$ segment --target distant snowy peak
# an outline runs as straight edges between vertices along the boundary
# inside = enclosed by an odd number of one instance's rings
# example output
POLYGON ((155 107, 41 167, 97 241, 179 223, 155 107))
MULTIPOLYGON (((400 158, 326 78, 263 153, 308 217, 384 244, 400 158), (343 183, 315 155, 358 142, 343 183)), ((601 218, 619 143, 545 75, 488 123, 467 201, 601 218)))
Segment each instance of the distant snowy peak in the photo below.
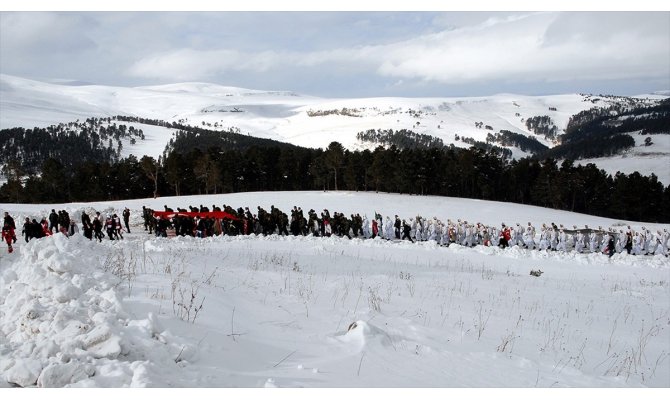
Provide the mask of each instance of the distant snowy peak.
POLYGON ((220 85, 216 84, 200 82, 183 82, 185 83, 163 84, 165 85, 143 86, 137 87, 134 89, 170 93, 177 93, 200 94, 211 96, 227 97, 228 96, 257 96, 261 95, 278 96, 299 96, 298 94, 288 91, 274 91, 250 89, 220 85))
POLYGON ((265 94, 296 96, 298 94, 287 91, 275 91, 251 89, 201 82, 187 82, 158 85, 131 87, 123 87, 100 85, 93 83, 78 80, 68 79, 50 79, 46 81, 39 81, 6 74, 0 74, 0 81, 4 84, 14 87, 31 87, 35 88, 44 87, 45 89, 51 86, 83 86, 107 88, 111 91, 127 89, 145 90, 149 90, 162 92, 202 94, 224 94, 243 95, 248 94, 252 95, 265 94))

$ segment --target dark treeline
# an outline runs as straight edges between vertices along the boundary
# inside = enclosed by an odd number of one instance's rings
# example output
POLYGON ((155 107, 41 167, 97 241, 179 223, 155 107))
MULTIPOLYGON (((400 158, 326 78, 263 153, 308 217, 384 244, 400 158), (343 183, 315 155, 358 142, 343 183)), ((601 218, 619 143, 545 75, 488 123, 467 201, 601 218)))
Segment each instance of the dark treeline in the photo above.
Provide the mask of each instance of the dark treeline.
POLYGON ((152 196, 152 183, 143 169, 139 160, 133 155, 114 163, 86 161, 73 168, 67 168, 59 160, 49 159, 42 165, 41 175, 36 175, 20 181, 11 178, 0 187, 0 202, 33 203, 50 203, 103 200, 113 200, 137 198, 141 196, 148 197, 152 196))
POLYGON ((88 161, 74 168, 67 168, 59 161, 51 159, 44 163, 41 176, 34 176, 22 183, 11 179, 0 188, 0 202, 41 202, 99 201, 138 198, 165 195, 181 195, 254 191, 326 190, 376 191, 460 197, 521 203, 623 219, 666 223, 670 221, 670 187, 664 187, 655 176, 642 176, 638 173, 609 175, 592 164, 575 167, 571 161, 557 162, 550 158, 542 161, 528 158, 508 161, 491 152, 476 148, 464 149, 450 148, 406 149, 377 147, 374 151, 348 151, 335 141, 326 150, 290 146, 252 146, 242 149, 230 149, 214 146, 205 150, 195 148, 182 152, 172 150, 158 160, 146 156, 139 160, 132 156, 114 163, 88 161))
POLYGON ((536 154, 546 151, 548 148, 533 137, 530 137, 507 130, 502 130, 498 133, 494 134, 488 133, 486 139, 488 143, 498 143, 504 146, 511 146, 519 148, 524 152, 536 154))
POLYGON ((230 150, 243 150, 253 146, 266 147, 292 148, 296 146, 291 144, 273 140, 244 135, 231 131, 218 131, 195 127, 188 127, 188 128, 178 130, 168 143, 164 152, 164 157, 173 152, 184 153, 197 149, 204 151, 210 148, 224 148, 230 150))
POLYGON ((484 142, 478 141, 473 138, 467 137, 460 137, 456 134, 455 139, 463 142, 469 144, 475 148, 482 150, 486 152, 494 154, 506 160, 512 159, 512 152, 510 149, 498 146, 493 144, 489 142, 484 142))
POLYGON ((419 134, 407 129, 402 129, 395 131, 391 129, 386 130, 378 129, 371 129, 357 134, 357 139, 361 141, 386 146, 394 145, 399 148, 404 149, 426 149, 435 147, 438 148, 444 148, 443 140, 430 135, 419 134))
POLYGON ((141 129, 137 130, 133 127, 114 123, 111 118, 90 118, 82 122, 76 122, 54 125, 44 128, 35 128, 31 129, 15 128, 0 130, 0 160, 6 160, 3 173, 10 175, 9 169, 17 170, 12 172, 24 175, 33 175, 39 173, 44 162, 49 158, 58 159, 65 167, 73 167, 85 161, 102 161, 112 163, 118 161, 122 147, 122 139, 129 139, 131 144, 144 139, 144 135, 141 129))

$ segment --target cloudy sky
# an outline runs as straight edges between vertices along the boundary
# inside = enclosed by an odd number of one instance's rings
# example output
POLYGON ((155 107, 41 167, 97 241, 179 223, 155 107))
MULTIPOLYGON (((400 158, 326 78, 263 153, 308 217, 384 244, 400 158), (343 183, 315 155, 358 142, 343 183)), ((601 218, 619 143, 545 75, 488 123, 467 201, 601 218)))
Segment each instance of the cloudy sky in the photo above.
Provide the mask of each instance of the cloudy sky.
POLYGON ((42 80, 74 80, 108 85, 133 86, 189 81, 202 81, 257 89, 286 90, 326 97, 394 96, 454 96, 487 95, 504 92, 539 94, 582 92, 631 95, 670 89, 670 12, 205 12, 5 12, 0 12, 0 73, 42 80))

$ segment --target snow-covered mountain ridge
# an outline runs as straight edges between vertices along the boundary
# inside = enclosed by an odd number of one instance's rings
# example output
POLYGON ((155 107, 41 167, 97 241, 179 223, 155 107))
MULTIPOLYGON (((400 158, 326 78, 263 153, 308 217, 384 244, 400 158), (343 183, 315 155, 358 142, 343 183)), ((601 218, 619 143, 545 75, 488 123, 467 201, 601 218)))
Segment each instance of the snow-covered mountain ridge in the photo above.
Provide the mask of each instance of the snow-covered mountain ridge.
MULTIPOLYGON (((530 131, 526 123, 530 117, 549 116, 560 137, 571 116, 594 107, 627 104, 650 105, 668 96, 657 94, 629 97, 575 94, 536 96, 505 94, 481 97, 407 98, 388 97, 336 99, 313 97, 286 91, 264 91, 193 82, 131 88, 94 85, 75 86, 41 82, 0 74, 0 129, 15 127, 33 128, 94 117, 123 115, 172 121, 215 129, 237 128, 240 133, 315 148, 325 148, 331 141, 337 141, 350 149, 374 148, 375 144, 360 142, 357 133, 372 129, 405 129, 439 138, 447 145, 470 147, 462 138, 485 142, 488 134, 506 130, 533 138, 552 148, 556 142, 530 131)), ((634 150, 626 157, 603 165, 616 165, 617 169, 627 173, 638 171, 644 174, 656 173, 664 183, 670 182, 670 171, 666 166, 670 149, 670 142, 659 137, 652 146, 640 151, 634 150)), ((126 154, 158 156, 172 136, 173 129, 140 127, 147 133, 147 142, 124 147, 126 154)), ((528 154, 512 146, 513 157, 521 157, 528 154)), ((637 144, 643 145, 644 137, 635 137, 637 144)))

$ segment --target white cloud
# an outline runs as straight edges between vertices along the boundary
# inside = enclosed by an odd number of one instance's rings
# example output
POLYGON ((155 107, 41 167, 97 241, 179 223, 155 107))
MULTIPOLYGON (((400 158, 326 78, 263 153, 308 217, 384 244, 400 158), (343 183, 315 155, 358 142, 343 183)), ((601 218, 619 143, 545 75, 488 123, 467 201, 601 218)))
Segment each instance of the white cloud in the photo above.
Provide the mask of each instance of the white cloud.
POLYGON ((181 49, 153 54, 134 63, 128 70, 129 74, 137 77, 186 80, 204 79, 230 71, 241 71, 261 73, 273 70, 299 67, 332 68, 343 66, 356 69, 362 73, 373 73, 399 80, 429 81, 448 84, 502 80, 507 82, 562 81, 581 79, 604 80, 634 78, 667 78, 670 67, 670 13, 543 13, 508 15, 488 19, 475 25, 446 30, 384 45, 371 45, 316 51, 299 52, 288 49, 258 52, 245 52, 235 49, 199 50, 181 49))
POLYGON ((128 75, 140 77, 177 80, 185 80, 202 79, 230 71, 243 71, 264 72, 282 63, 282 55, 271 51, 267 51, 255 53, 245 53, 232 49, 209 50, 180 49, 172 51, 158 53, 142 59, 131 66, 128 70, 128 75))
POLYGON ((32 50, 48 47, 56 51, 66 51, 77 49, 89 48, 94 45, 86 36, 77 31, 77 25, 81 23, 83 16, 75 14, 64 15, 43 12, 25 13, 4 12, 0 14, 0 44, 5 51, 20 49, 28 49, 32 50))
MULTIPOLYGON (((547 38, 547 30, 571 16, 551 12, 501 20, 490 20, 476 27, 447 31, 388 46, 383 52, 383 61, 378 69, 379 73, 387 76, 428 80, 451 84, 482 80, 507 80, 526 81, 530 80, 617 79, 629 77, 667 77, 670 69, 670 43, 668 14, 649 23, 659 23, 653 31, 641 34, 639 26, 621 24, 617 26, 608 25, 597 35, 582 35, 574 31, 567 31, 560 37, 547 38)), ((598 31, 599 15, 586 22, 594 25, 587 28, 598 31)))

